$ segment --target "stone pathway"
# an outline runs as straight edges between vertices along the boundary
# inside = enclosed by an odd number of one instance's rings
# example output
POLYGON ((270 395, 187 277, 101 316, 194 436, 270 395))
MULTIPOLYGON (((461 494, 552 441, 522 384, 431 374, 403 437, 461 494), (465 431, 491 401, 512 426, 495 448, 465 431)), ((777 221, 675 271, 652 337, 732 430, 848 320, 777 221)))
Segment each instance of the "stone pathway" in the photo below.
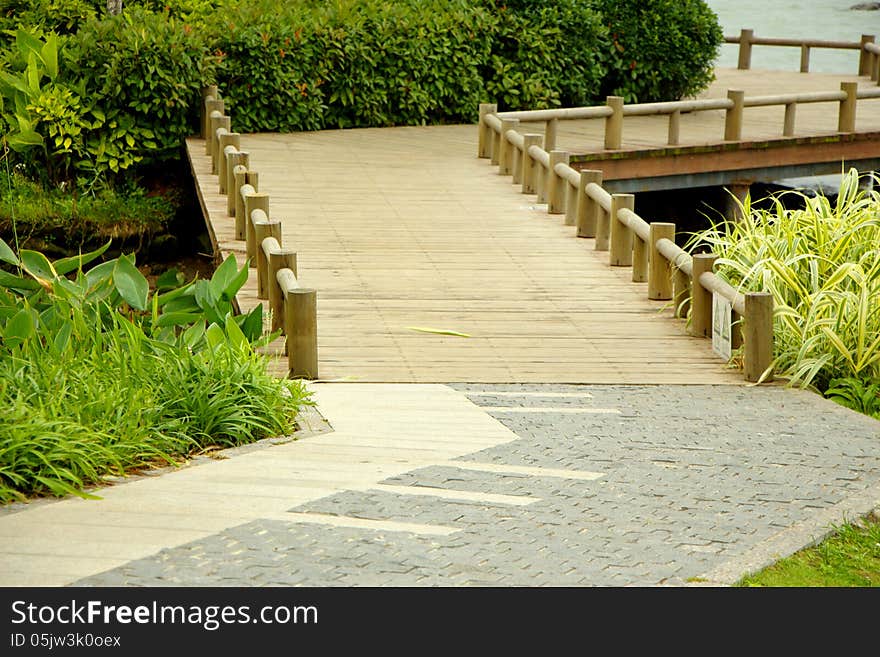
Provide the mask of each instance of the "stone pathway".
MULTIPOLYGON (((89 586, 235 585, 382 586, 589 586, 731 584, 741 576, 818 539, 836 524, 876 507, 880 501, 880 423, 805 392, 777 387, 699 386, 604 386, 455 384, 456 396, 473 404, 510 432, 510 438, 479 450, 409 468, 365 486, 316 497, 267 518, 258 518, 72 582, 89 586)), ((354 416, 370 402, 392 402, 380 387, 334 385, 328 420, 348 406, 354 416)), ((463 424, 422 440, 424 448, 454 439, 474 440, 463 424)), ((333 438, 332 432, 305 439, 316 443, 333 438)))

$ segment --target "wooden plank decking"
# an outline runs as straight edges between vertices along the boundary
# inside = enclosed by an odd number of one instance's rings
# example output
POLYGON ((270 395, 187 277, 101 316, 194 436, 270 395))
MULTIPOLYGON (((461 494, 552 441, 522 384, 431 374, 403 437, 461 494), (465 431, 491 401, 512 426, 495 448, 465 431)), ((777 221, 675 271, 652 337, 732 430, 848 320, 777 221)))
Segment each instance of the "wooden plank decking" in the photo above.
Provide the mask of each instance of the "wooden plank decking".
MULTIPOLYGON (((630 269, 609 268, 607 253, 594 251, 592 239, 578 239, 559 215, 549 215, 485 160, 476 159, 476 125, 244 135, 241 149, 250 152, 250 167, 260 174, 260 191, 270 194, 270 216, 282 219, 284 244, 297 249, 301 284, 318 290, 319 375, 324 380, 407 382, 530 382, 743 384, 742 373, 729 370, 711 351, 709 340, 687 337, 682 319, 676 320, 664 302, 647 301, 645 284, 630 283, 630 269), (467 333, 469 338, 416 332, 409 327, 429 327, 467 333)), ((211 231, 220 252, 243 260, 244 243, 234 240, 234 220, 226 215, 226 196, 220 196, 202 140, 192 139, 187 144, 211 231)), ((238 300, 244 310, 256 305, 254 272, 238 300)), ((795 82, 815 82, 814 75, 786 74, 789 85, 776 91, 796 91, 795 82)), ((755 71, 738 81, 754 80, 763 85, 769 78, 755 71)), ((564 124, 559 143, 565 144, 573 125, 564 124)), ((827 75, 822 89, 836 89, 827 75)), ((636 137, 627 123, 628 143, 636 137)))

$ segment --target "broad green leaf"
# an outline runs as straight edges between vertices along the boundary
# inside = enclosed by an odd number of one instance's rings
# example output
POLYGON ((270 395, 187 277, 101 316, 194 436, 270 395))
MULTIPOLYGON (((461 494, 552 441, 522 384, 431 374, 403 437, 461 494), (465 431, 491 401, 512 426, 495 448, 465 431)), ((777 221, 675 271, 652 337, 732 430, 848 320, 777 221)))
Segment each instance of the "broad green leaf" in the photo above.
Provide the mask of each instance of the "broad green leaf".
POLYGON ((170 301, 163 306, 160 298, 159 305, 162 309, 163 313, 173 313, 177 312, 196 313, 200 313, 202 312, 192 295, 186 295, 170 301))
POLYGON ((53 264, 56 272, 62 276, 72 271, 79 269, 102 255, 109 247, 112 241, 112 239, 100 248, 85 254, 63 258, 55 261, 53 264))
POLYGON ((53 349, 55 353, 59 355, 63 354, 69 342, 72 331, 72 323, 69 321, 63 324, 55 336, 53 343, 53 349))
POLYGON ((157 278, 156 285, 157 290, 164 290, 177 288, 182 285, 185 281, 183 274, 179 272, 176 268, 172 268, 163 273, 157 278))
POLYGON ((128 305, 135 309, 143 311, 147 309, 149 289, 148 281, 127 257, 121 257, 116 262, 113 272, 113 278, 116 289, 128 305))
POLYGON ((192 307, 198 307, 192 294, 194 285, 195 284, 191 283, 180 288, 158 295, 158 303, 161 308, 185 296, 192 299, 192 307))
POLYGON ((86 272, 86 278, 90 289, 105 281, 110 281, 113 277, 113 271, 116 266, 116 257, 113 260, 109 260, 93 267, 86 272))
POLYGON ((35 328, 33 315, 29 309, 23 308, 10 319, 6 324, 3 331, 4 343, 10 347, 14 347, 19 345, 29 338, 34 332, 35 328))
POLYGON ((35 291, 41 288, 40 284, 32 278, 25 278, 11 274, 0 269, 0 287, 25 292, 35 291))
POLYGON ((40 51, 43 62, 47 74, 51 80, 55 80, 58 75, 58 38, 56 34, 51 33, 46 37, 46 42, 42 47, 40 51))
POLYGON ((182 337, 183 344, 193 351, 199 342, 204 338, 206 330, 206 323, 203 321, 198 321, 183 332, 182 337))
POLYGON ((249 342, 240 328, 232 315, 227 315, 225 325, 226 333, 232 346, 238 350, 243 352, 249 349, 249 342))
POLYGON ((167 312, 160 315, 156 323, 156 327, 160 328, 168 326, 173 326, 188 325, 199 320, 203 317, 202 313, 182 312, 167 312))
POLYGON ((252 311, 245 315, 238 317, 240 327, 247 340, 252 343, 259 339, 262 333, 263 327, 263 308, 262 304, 258 304, 252 311))
POLYGON ((42 285, 45 287, 51 287, 51 282, 58 276, 53 266, 46 256, 40 252, 25 249, 21 251, 20 256, 22 267, 42 285))
POLYGON ((212 324, 206 329, 205 336, 209 348, 212 350, 216 349, 227 342, 227 336, 223 329, 218 324, 212 324))
POLYGON ((33 147, 43 144, 43 140, 42 136, 32 130, 28 130, 13 134, 8 135, 6 139, 10 147, 16 152, 23 152, 33 147))
MULTIPOLYGON (((238 272, 237 263, 234 254, 230 254, 220 265, 214 272, 210 280, 214 285, 215 289, 221 292, 226 289, 227 285, 233 280, 238 272)), ((219 297, 219 292, 217 296, 219 297)))
POLYGON ((20 262, 14 252, 2 238, 0 238, 0 261, 17 266, 19 266, 20 262))

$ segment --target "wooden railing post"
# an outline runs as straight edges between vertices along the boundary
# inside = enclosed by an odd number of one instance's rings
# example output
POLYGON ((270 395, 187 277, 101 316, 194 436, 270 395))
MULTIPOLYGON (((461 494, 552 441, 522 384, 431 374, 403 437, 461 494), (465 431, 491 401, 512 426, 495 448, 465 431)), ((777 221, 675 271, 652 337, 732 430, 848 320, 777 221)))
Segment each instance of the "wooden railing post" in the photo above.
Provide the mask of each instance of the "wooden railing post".
POLYGON ((219 137, 218 131, 222 129, 228 132, 230 131, 231 117, 220 115, 216 113, 212 113, 211 120, 210 152, 212 163, 212 174, 216 174, 218 169, 219 137))
MULTIPOLYGON (((745 294, 745 312, 743 330, 743 348, 744 370, 746 379, 751 382, 757 382, 770 367, 773 360, 773 322, 774 304, 773 295, 768 292, 750 292, 745 294)), ((763 381, 773 381, 773 375, 772 370, 763 381)))
POLYGON ((712 337, 712 293, 704 288, 700 282, 700 277, 703 273, 712 272, 717 256, 713 254, 694 254, 692 261, 691 308, 691 324, 689 330, 690 334, 701 337, 712 337))
POLYGON ((491 136, 492 130, 485 122, 485 116, 489 114, 495 114, 497 111, 497 104, 481 103, 479 107, 478 147, 478 158, 486 158, 490 157, 491 141, 491 136))
POLYGON ((297 277, 297 254, 291 249, 281 248, 283 249, 270 252, 268 260, 268 271, 269 305, 271 317, 271 331, 284 330, 284 296, 280 286, 277 282, 277 273, 282 269, 290 269, 297 277))
POLYGON ((752 40, 754 35, 754 29, 741 29, 738 58, 738 64, 737 66, 739 70, 749 70, 751 65, 752 40))
POLYGON ((242 193, 242 187, 247 184, 247 167, 242 164, 234 166, 233 174, 235 182, 234 186, 236 191, 235 198, 235 207, 234 211, 235 221, 235 240, 246 240, 246 225, 245 218, 244 199, 242 193))
POLYGON ((543 145, 543 150, 549 153, 556 148, 558 127, 558 119, 554 118, 546 121, 545 124, 545 129, 543 145))
POLYGON ((541 204, 547 202, 547 194, 546 185, 548 173, 541 161, 535 161, 535 176, 534 180, 536 197, 536 203, 541 204))
POLYGON ((216 111, 220 117, 224 112, 224 101, 219 98, 215 97, 205 99, 205 115, 204 119, 205 141, 205 155, 211 155, 212 129, 212 118, 216 111))
POLYGON ((801 73, 809 73, 810 53, 810 47, 804 43, 801 47, 800 70, 801 73))
POLYGON ((860 51, 858 75, 861 76, 870 76, 872 73, 872 60, 871 53, 865 47, 866 43, 875 43, 875 35, 861 35, 860 44, 861 46, 860 51))
MULTIPOLYGON (((227 156, 226 170, 227 172, 227 215, 231 217, 235 217, 237 203, 240 202, 240 187, 244 184, 246 171, 249 164, 249 153, 244 151, 236 150, 227 156), (241 166, 245 169, 241 172, 240 181, 236 174, 236 167, 241 166)), ((236 239, 243 239, 243 235, 236 239)))
POLYGON ((673 301, 675 317, 680 318, 686 318, 690 308, 691 286, 692 283, 687 273, 678 267, 674 267, 673 272, 673 301))
POLYGON ((631 230, 632 237, 633 241, 632 246, 632 262, 631 281, 639 283, 648 281, 649 271, 649 246, 636 231, 631 230))
POLYGON ((285 323, 287 338, 288 366, 290 378, 300 378, 313 379, 318 377, 316 299, 316 293, 315 289, 297 288, 287 292, 285 307, 285 323))
POLYGON ((565 216, 564 225, 569 226, 575 226, 577 222, 578 202, 578 194, 580 187, 580 181, 577 185, 573 185, 568 179, 564 179, 564 187, 566 191, 565 210, 565 216))
POLYGON ((207 104, 207 100, 219 100, 219 91, 217 85, 208 85, 202 88, 202 102, 200 110, 200 131, 199 135, 201 139, 206 139, 208 132, 208 120, 211 111, 218 108, 213 107, 209 111, 207 104))
POLYGON ((657 250, 657 242, 663 238, 675 243, 676 226, 674 223, 652 222, 650 226, 650 247, 648 285, 648 298, 654 300, 669 300, 673 298, 673 287, 672 264, 657 250))
POLYGON ((726 109, 724 141, 740 141, 742 138, 742 131, 744 100, 744 91, 740 90, 728 90, 727 96, 733 103, 733 107, 726 109))
POLYGON ((577 216, 576 221, 578 237, 591 238, 596 236, 598 217, 603 211, 602 207, 586 193, 587 184, 594 183, 601 186, 603 177, 602 170, 581 170, 577 198, 577 216))
POLYGON ((245 194, 244 199, 244 206, 246 241, 246 256, 250 261, 250 267, 256 267, 256 237, 253 216, 254 210, 262 210, 269 218, 269 195, 264 193, 253 192, 245 194))
POLYGON ((675 110, 669 114, 668 131, 668 137, 667 141, 669 146, 674 146, 680 144, 680 120, 681 114, 680 110, 675 110))
POLYGON ((489 129, 490 139, 490 152, 489 150, 490 161, 492 165, 499 165, 499 159, 500 155, 502 138, 499 132, 496 132, 490 125, 489 129))
POLYGON ((500 143, 499 164, 498 162, 499 169, 498 173, 502 175, 510 175, 512 172, 512 156, 515 148, 508 139, 507 132, 511 130, 516 130, 519 123, 519 119, 501 119, 501 134, 500 143))
POLYGON ((605 124, 604 149, 608 150, 616 150, 621 148, 622 144, 623 114, 624 99, 619 96, 608 96, 606 99, 607 106, 611 108, 612 114, 606 117, 605 124))
POLYGON ((231 148, 235 151, 238 151, 240 147, 240 133, 232 132, 228 132, 220 135, 218 146, 219 150, 218 157, 218 173, 219 192, 222 196, 228 193, 228 184, 227 169, 228 157, 227 148, 231 148))
POLYGON ((797 103, 791 102, 793 103, 786 103, 785 108, 784 119, 783 136, 792 137, 795 133, 795 124, 797 103))
POLYGON ((281 245, 282 238, 281 223, 278 219, 261 222, 255 222, 254 228, 255 230, 257 281, 257 298, 262 300, 269 299, 269 294, 270 282, 269 275, 269 261, 266 250, 263 246, 263 242, 267 237, 272 237, 281 245))
POLYGON ((840 89, 846 94, 846 98, 840 101, 838 123, 838 132, 847 133, 855 132, 858 82, 840 82, 840 89))
POLYGON ((613 194, 611 203, 610 220, 610 239, 609 262, 610 266, 632 266, 632 258, 633 238, 631 229, 619 221, 618 212, 622 209, 634 210, 634 194, 613 194))
POLYGON ((522 168, 523 158, 519 148, 516 144, 512 144, 510 153, 512 174, 512 183, 516 185, 522 185, 522 168))
POLYGON ((560 214, 565 212, 565 203, 566 199, 565 188, 567 181, 558 174, 555 169, 556 165, 560 163, 569 164, 569 152, 558 150, 554 150, 549 153, 549 164, 546 181, 548 209, 548 214, 560 214))
POLYGON ((538 171, 537 164, 529 152, 531 145, 540 146, 542 139, 542 135, 533 133, 524 134, 524 139, 521 168, 522 170, 522 193, 527 194, 532 194, 536 193, 536 178, 538 171))

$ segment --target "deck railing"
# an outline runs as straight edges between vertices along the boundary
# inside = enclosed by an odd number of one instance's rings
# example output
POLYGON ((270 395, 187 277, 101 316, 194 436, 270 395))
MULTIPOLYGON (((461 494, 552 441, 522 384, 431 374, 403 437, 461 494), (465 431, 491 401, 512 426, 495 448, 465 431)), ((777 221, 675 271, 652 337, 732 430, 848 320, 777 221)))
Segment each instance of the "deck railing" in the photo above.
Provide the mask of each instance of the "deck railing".
POLYGON ((622 149, 625 117, 636 116, 668 116, 667 146, 677 146, 681 144, 680 118, 683 113, 691 113, 723 110, 725 114, 723 128, 719 130, 719 141, 742 141, 746 108, 778 106, 785 108, 780 133, 781 137, 794 137, 796 133, 796 112, 799 105, 818 103, 837 103, 837 132, 851 133, 856 131, 856 115, 859 100, 880 99, 880 88, 859 88, 857 82, 845 81, 840 83, 840 91, 790 93, 747 97, 742 90, 728 90, 726 98, 719 98, 632 104, 624 104, 623 97, 608 96, 605 105, 573 108, 499 112, 496 104, 480 104, 479 156, 484 157, 491 152, 494 164, 500 164, 503 172, 514 165, 507 162, 508 143, 521 150, 522 138, 515 135, 521 122, 545 123, 541 140, 544 150, 548 152, 556 149, 558 122, 567 120, 604 119, 604 150, 622 149))
POLYGON ((742 29, 738 36, 724 36, 724 43, 739 45, 738 60, 737 68, 741 70, 747 70, 751 68, 752 51, 754 46, 770 46, 799 48, 801 53, 800 62, 800 72, 809 72, 811 50, 819 49, 855 50, 859 52, 858 71, 858 76, 869 76, 877 82, 880 71, 880 50, 875 42, 875 35, 861 35, 860 41, 839 41, 812 39, 778 38, 760 37, 755 36, 753 29, 742 29))
POLYGON ((732 347, 743 346, 743 368, 745 377, 749 382, 772 381, 773 339, 773 297, 767 292, 739 292, 712 271, 717 257, 711 254, 690 255, 675 243, 675 224, 663 222, 647 222, 634 212, 634 197, 630 194, 609 194, 602 186, 602 172, 597 170, 576 170, 569 166, 569 153, 558 150, 547 151, 539 145, 542 136, 538 134, 520 134, 514 130, 510 119, 500 119, 485 113, 481 126, 489 126, 496 137, 488 140, 482 127, 479 156, 489 158, 499 166, 499 173, 511 175, 524 193, 537 194, 539 202, 546 202, 550 214, 565 214, 565 224, 575 226, 577 237, 594 238, 594 250, 609 252, 609 266, 631 267, 633 282, 647 282, 648 299, 672 301, 677 317, 685 317, 690 312, 689 334, 712 338, 713 293, 729 302, 735 315, 732 347), (500 123, 498 132, 493 128, 493 119, 500 123))
POLYGON ((234 217, 235 239, 244 241, 249 266, 257 270, 257 299, 268 300, 271 314, 271 331, 281 330, 286 339, 285 346, 290 378, 318 378, 316 290, 300 286, 297 276, 297 255, 293 249, 282 246, 281 220, 269 217, 269 195, 259 191, 258 172, 250 170, 249 153, 240 149, 240 134, 231 131, 231 117, 225 114, 224 103, 215 85, 203 89, 203 110, 200 135, 205 139, 206 155, 211 155, 212 173, 218 176, 218 193, 227 196, 227 216, 234 217))

